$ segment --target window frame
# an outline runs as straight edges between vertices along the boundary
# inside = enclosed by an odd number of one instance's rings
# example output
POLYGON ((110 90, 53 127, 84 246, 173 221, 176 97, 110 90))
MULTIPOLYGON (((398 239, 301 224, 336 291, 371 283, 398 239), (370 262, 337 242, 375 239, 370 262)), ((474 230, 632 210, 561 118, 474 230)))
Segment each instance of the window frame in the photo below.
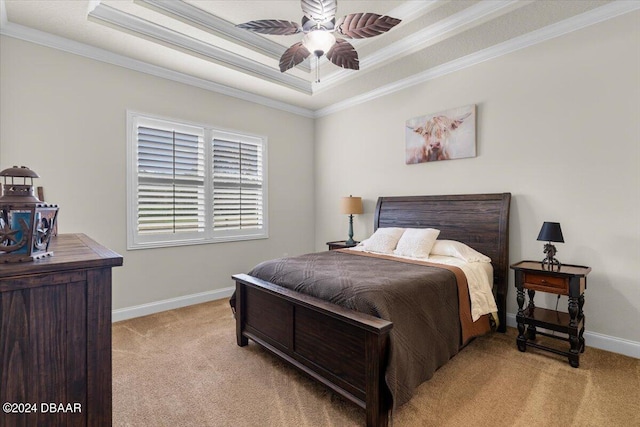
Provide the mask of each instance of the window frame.
POLYGON ((208 124, 197 123, 127 110, 127 178, 127 249, 132 250, 152 248, 181 246, 239 241, 265 239, 269 237, 268 228, 268 176, 267 137, 236 130, 228 129, 208 124), (205 226, 203 232, 164 233, 144 235, 138 232, 138 145, 137 130, 138 126, 151 126, 155 123, 159 127, 172 127, 177 131, 202 132, 205 170, 204 185, 204 208, 205 226), (261 147, 262 155, 262 227, 257 229, 215 230, 213 224, 213 139, 221 135, 243 143, 247 143, 261 147))

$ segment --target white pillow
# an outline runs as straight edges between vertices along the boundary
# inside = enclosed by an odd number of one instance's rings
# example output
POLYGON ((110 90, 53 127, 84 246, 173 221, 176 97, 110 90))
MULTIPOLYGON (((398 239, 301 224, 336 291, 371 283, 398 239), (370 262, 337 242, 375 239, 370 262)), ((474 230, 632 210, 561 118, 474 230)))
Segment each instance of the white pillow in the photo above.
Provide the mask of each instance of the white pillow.
POLYGON ((404 228, 389 227, 385 228, 378 228, 370 238, 362 242, 364 249, 368 251, 381 253, 392 254, 405 229, 404 228))
POLYGON ((400 239, 394 252, 395 255, 417 258, 427 258, 441 230, 430 228, 423 229, 407 228, 400 239))
POLYGON ((463 243, 458 241, 448 240, 437 240, 431 250, 431 255, 439 255, 455 257, 463 260, 467 262, 491 262, 491 259, 463 243))

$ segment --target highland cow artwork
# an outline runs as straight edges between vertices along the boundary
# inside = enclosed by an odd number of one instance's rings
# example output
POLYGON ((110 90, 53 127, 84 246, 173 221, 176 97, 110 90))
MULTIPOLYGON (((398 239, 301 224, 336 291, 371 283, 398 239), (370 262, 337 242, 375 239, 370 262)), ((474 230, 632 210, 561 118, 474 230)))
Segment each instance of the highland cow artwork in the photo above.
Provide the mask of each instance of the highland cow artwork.
POLYGON ((406 164, 412 164, 435 161, 474 157, 476 156, 476 121, 475 112, 476 108, 475 104, 418 117, 407 120, 405 129, 406 151, 406 164))

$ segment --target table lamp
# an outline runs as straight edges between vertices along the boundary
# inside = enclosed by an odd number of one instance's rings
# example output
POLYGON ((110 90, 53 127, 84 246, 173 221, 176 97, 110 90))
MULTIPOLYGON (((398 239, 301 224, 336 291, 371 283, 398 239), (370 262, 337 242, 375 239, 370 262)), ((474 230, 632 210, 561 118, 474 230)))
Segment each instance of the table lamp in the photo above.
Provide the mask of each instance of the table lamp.
POLYGON ((349 197, 343 197, 341 203, 341 213, 349 215, 349 238, 346 242, 347 245, 355 245, 356 243, 353 239, 353 214, 363 214, 363 208, 362 201, 361 197, 354 197, 350 195, 349 197))
POLYGON ((555 257, 557 251, 555 246, 550 242, 555 242, 564 243, 564 241, 560 223, 554 222, 544 222, 537 238, 538 241, 547 241, 544 247, 544 253, 546 254, 546 258, 541 262, 543 268, 548 267, 549 270, 553 270, 555 265, 559 271, 561 264, 555 257))

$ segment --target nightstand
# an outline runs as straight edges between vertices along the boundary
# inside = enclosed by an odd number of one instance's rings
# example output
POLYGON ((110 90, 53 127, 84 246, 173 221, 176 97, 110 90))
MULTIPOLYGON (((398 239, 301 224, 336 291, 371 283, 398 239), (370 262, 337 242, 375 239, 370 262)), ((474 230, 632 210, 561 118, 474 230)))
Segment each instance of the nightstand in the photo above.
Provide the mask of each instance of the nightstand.
POLYGON ((346 241, 333 241, 325 243, 329 246, 329 250, 342 249, 356 246, 359 242, 357 241, 356 240, 354 244, 347 244, 346 241))
POLYGON ((524 352, 527 346, 534 347, 568 357, 571 366, 577 368, 579 364, 579 354, 584 352, 585 346, 584 334, 585 316, 583 311, 584 299, 584 291, 588 285, 586 277, 591 270, 590 267, 574 265, 562 265, 560 269, 551 270, 542 267, 541 263, 537 261, 522 261, 511 266, 515 274, 515 285, 517 289, 517 296, 518 310, 516 318, 518 330, 517 344, 519 351, 524 352), (534 301, 536 291, 569 296, 568 313, 536 307, 534 301), (534 342, 537 334, 570 342, 570 351, 563 351, 534 342), (568 338, 538 331, 537 327, 566 334, 568 338), (525 297, 523 289, 527 289, 529 299, 528 306, 524 308, 525 297))

